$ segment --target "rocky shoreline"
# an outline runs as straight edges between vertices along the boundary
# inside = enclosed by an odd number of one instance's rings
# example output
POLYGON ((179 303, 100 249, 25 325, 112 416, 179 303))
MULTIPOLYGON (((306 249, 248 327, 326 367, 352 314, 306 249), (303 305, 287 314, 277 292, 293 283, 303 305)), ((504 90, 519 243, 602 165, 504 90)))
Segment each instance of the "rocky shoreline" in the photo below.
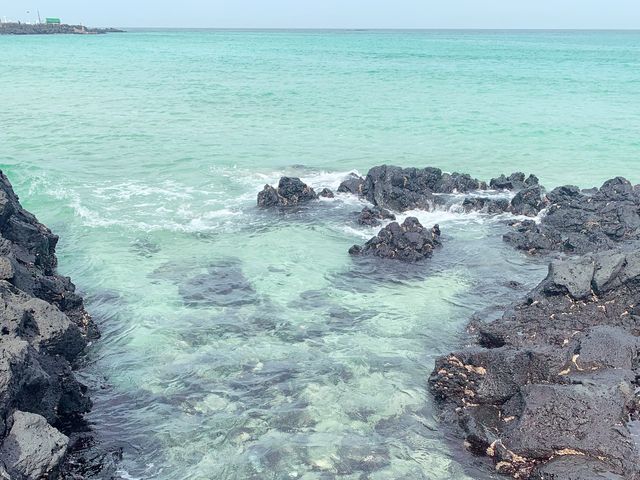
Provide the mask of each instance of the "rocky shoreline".
POLYGON ((114 28, 91 28, 80 25, 56 24, 30 24, 14 22, 0 23, 0 35, 40 35, 63 34, 77 34, 75 35, 90 34, 123 33, 125 31, 114 28))
MULTIPOLYGON (((484 182, 460 173, 447 174, 435 168, 403 168, 384 165, 372 168, 364 178, 352 174, 339 186, 338 193, 353 194, 374 205, 360 212, 358 224, 373 226, 409 210, 431 210, 443 207, 443 195, 463 193, 462 212, 479 211, 491 216, 508 213, 504 241, 527 255, 548 255, 551 261, 546 279, 496 319, 473 319, 468 326, 474 344, 438 359, 428 384, 440 407, 443 426, 455 430, 469 453, 492 460, 497 472, 520 479, 616 480, 640 478, 637 436, 640 409, 640 188, 620 176, 607 181, 599 188, 584 190, 568 185, 547 192, 534 176, 517 172, 484 182), (495 191, 511 192, 510 198, 492 196, 495 191)), ((430 257, 441 244, 438 225, 426 230, 415 218, 408 217, 402 225, 392 221, 362 247, 354 246, 349 252, 412 262, 430 257)), ((257 203, 262 206, 290 207, 318 199, 313 190, 298 179, 283 184, 299 186, 297 195, 264 187, 274 201, 257 203)))
MULTIPOLYGON (((619 176, 587 191, 569 185, 546 191, 534 176, 517 173, 483 182, 461 173, 448 174, 434 168, 416 169, 382 166, 372 168, 365 178, 352 175, 339 186, 338 194, 354 194, 370 203, 352 222, 367 226, 382 225, 380 232, 362 246, 353 246, 350 254, 415 263, 429 258, 446 245, 438 226, 424 227, 411 215, 399 224, 394 215, 409 211, 444 208, 446 196, 461 195, 460 211, 481 211, 488 215, 505 215, 505 242, 527 255, 547 255, 551 261, 547 277, 534 289, 505 310, 499 319, 473 319, 468 326, 473 344, 438 359, 428 382, 440 409, 443 425, 455 431, 468 452, 491 460, 497 472, 520 479, 640 479, 636 433, 640 420, 640 238, 640 189, 619 176), (496 196, 498 190, 509 195, 496 196)), ((70 279, 57 274, 55 249, 59 238, 22 207, 6 176, 0 172, 0 292, 3 302, 0 330, 0 479, 85 478, 86 460, 69 453, 86 439, 83 415, 92 408, 86 387, 76 379, 73 370, 90 340, 97 337, 97 331, 70 279)), ((305 208, 335 194, 326 188, 318 194, 298 178, 283 177, 277 187, 266 186, 257 199, 261 208, 305 208)), ((105 460, 98 454, 89 467, 100 471, 105 460)))
POLYGON ((59 238, 31 214, 23 209, 6 176, 0 171, 0 295, 2 299, 0 322, 0 465, 0 478, 23 479, 57 478, 73 442, 69 438, 84 428, 82 417, 93 406, 86 389, 75 377, 73 367, 90 340, 97 337, 97 331, 70 279, 56 273, 57 261, 55 250, 59 238))

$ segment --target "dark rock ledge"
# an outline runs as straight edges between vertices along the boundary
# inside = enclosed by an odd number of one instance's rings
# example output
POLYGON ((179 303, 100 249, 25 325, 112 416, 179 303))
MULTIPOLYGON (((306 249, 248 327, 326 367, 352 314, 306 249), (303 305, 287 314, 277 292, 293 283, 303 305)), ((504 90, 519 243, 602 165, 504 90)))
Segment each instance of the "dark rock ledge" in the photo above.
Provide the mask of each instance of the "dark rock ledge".
POLYGON ((477 345, 439 358, 429 380, 433 394, 442 407, 443 420, 458 426, 469 451, 492 459, 498 472, 522 479, 640 479, 640 452, 631 431, 639 413, 638 380, 640 372, 640 258, 637 244, 551 263, 547 278, 523 299, 510 307, 501 318, 490 323, 472 322, 471 331, 477 335, 477 345))
POLYGON ((83 414, 91 408, 91 402, 86 393, 86 387, 77 381, 72 370, 72 365, 87 344, 87 338, 96 337, 96 330, 69 278, 57 275, 55 249, 58 238, 31 214, 22 208, 6 176, 0 171, 0 466, 0 478, 25 479, 56 478, 70 446, 69 436, 81 428, 83 414))

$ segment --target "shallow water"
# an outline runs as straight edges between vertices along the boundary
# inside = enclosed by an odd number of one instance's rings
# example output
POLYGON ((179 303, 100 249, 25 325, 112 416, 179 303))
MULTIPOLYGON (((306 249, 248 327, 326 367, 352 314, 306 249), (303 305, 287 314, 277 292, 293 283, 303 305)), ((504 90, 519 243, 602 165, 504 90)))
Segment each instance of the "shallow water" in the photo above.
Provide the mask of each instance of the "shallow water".
POLYGON ((353 222, 362 202, 343 194, 290 213, 263 212, 255 207, 255 193, 284 174, 296 175, 316 187, 335 187, 350 170, 362 173, 375 164, 426 165, 467 172, 484 179, 518 169, 536 173, 548 188, 567 182, 590 188, 619 173, 639 183, 640 139, 640 33, 574 32, 161 32, 91 37, 0 37, 3 59, 0 65, 5 109, 0 109, 0 163, 28 208, 60 235, 60 269, 79 285, 104 337, 90 349, 83 376, 94 390, 95 408, 88 418, 106 445, 124 448, 121 477, 147 479, 428 479, 491 478, 479 461, 465 455, 439 428, 425 383, 435 358, 465 343, 464 325, 475 311, 497 317, 501 306, 522 293, 506 286, 511 279, 533 287, 545 274, 545 266, 502 245, 505 218, 459 213, 455 206, 430 213, 413 211, 425 225, 440 223, 445 245, 426 264, 408 267, 348 258, 347 249, 377 232, 353 222))

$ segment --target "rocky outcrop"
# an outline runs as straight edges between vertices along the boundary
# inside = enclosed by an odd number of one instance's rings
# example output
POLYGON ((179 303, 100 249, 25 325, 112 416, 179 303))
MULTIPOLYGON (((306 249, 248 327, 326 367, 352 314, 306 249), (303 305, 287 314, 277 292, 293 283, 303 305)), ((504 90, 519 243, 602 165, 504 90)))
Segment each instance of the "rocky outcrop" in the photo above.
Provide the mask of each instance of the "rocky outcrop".
POLYGON ((312 200, 316 200, 318 196, 312 188, 304 183, 297 177, 281 177, 277 189, 269 185, 265 185, 264 189, 258 194, 257 201, 258 206, 263 208, 276 207, 287 207, 294 206, 306 203, 312 200))
POLYGON ((372 255, 377 257, 398 260, 406 262, 415 262, 432 256, 434 249, 441 245, 440 238, 440 230, 437 224, 431 229, 423 227, 415 217, 409 217, 401 224, 393 222, 381 229, 379 233, 362 246, 354 245, 348 252, 353 255, 372 255))
POLYGON ((23 209, 7 178, 0 171, 0 436, 0 462, 14 479, 54 478, 67 447, 67 438, 59 430, 72 431, 81 417, 91 406, 85 387, 77 381, 72 371, 72 364, 85 347, 87 337, 96 336, 96 331, 71 280, 57 274, 55 250, 58 238, 32 215, 23 209))
POLYGON ((443 418, 458 425, 471 452, 492 458, 498 471, 516 478, 553 479, 640 478, 639 452, 627 422, 638 418, 637 378, 640 373, 640 313, 636 306, 640 300, 640 255, 635 248, 617 249, 552 263, 547 278, 521 301, 509 308, 501 318, 492 322, 473 322, 470 330, 477 334, 477 345, 438 359, 430 380, 431 391, 442 406, 443 418))
POLYGON ((349 193, 355 195, 362 195, 365 179, 352 172, 339 186, 337 191, 340 193, 349 193))
POLYGON ((443 193, 465 193, 476 190, 487 189, 486 183, 473 178, 469 174, 451 173, 443 173, 440 169, 431 167, 421 168, 403 168, 395 166, 384 165, 371 168, 365 178, 360 177, 353 173, 339 185, 338 192, 355 194, 364 198, 377 207, 389 209, 400 212, 413 209, 421 209, 430 210, 435 203, 434 194, 443 193))
POLYGON ((500 214, 509 211, 510 207, 510 202, 508 199, 483 197, 466 197, 462 204, 462 209, 467 213, 474 211, 484 212, 488 214, 500 214))
POLYGON ((521 172, 515 172, 508 176, 508 177, 503 174, 496 178, 492 178, 489 183, 490 189, 501 190, 520 190, 539 185, 539 180, 535 175, 531 174, 525 178, 525 174, 521 172))
POLYGON ((376 226, 380 225, 382 220, 395 220, 396 216, 389 211, 383 208, 377 207, 364 207, 358 216, 358 220, 357 220, 360 225, 371 226, 376 226))
POLYGON ((332 190, 331 190, 328 188, 323 188, 318 195, 319 197, 326 198, 333 198, 336 196, 335 195, 332 190))
POLYGON ((465 174, 454 173, 450 174, 444 173, 438 168, 403 168, 394 166, 382 165, 369 170, 362 187, 362 195, 375 206, 386 208, 401 212, 412 209, 419 209, 430 210, 434 203, 433 193, 464 193, 480 189, 486 189, 486 184, 465 174))
MULTIPOLYGON (((640 239, 640 190, 632 186, 630 182, 620 176, 604 183, 600 189, 586 193, 573 186, 559 187, 548 193, 543 201, 547 205, 547 211, 538 224, 532 221, 514 222, 511 231, 504 236, 505 241, 517 248, 532 253, 543 253, 553 251, 579 254, 610 249, 620 243, 640 239)), ((534 211, 539 206, 532 193, 522 206, 523 212, 534 211)))

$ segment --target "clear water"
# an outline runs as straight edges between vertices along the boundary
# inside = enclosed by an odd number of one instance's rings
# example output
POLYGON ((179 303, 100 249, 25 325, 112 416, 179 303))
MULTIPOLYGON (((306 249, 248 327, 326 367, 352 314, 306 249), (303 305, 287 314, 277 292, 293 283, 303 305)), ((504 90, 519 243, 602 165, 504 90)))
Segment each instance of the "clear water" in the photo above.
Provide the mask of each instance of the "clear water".
POLYGON ((0 37, 1 61, 0 162, 27 206, 60 235, 60 269, 76 281, 104 335, 91 349, 83 376, 93 389, 95 408, 88 418, 106 445, 123 447, 122 478, 161 479, 454 479, 491 477, 477 460, 470 458, 440 430, 425 383, 435 357, 465 343, 464 325, 473 312, 508 302, 519 294, 503 285, 509 279, 531 286, 544 276, 545 266, 502 245, 503 220, 449 210, 417 214, 425 224, 440 223, 446 244, 428 263, 411 269, 351 260, 346 249, 376 232, 353 224, 353 214, 363 206, 357 199, 341 196, 286 215, 255 209, 256 191, 285 173, 298 175, 314 186, 335 188, 345 173, 384 163, 459 170, 485 179, 515 170, 534 171, 548 187, 570 182, 588 188, 618 174, 640 182, 640 32, 318 32, 148 31, 96 37, 0 37))

